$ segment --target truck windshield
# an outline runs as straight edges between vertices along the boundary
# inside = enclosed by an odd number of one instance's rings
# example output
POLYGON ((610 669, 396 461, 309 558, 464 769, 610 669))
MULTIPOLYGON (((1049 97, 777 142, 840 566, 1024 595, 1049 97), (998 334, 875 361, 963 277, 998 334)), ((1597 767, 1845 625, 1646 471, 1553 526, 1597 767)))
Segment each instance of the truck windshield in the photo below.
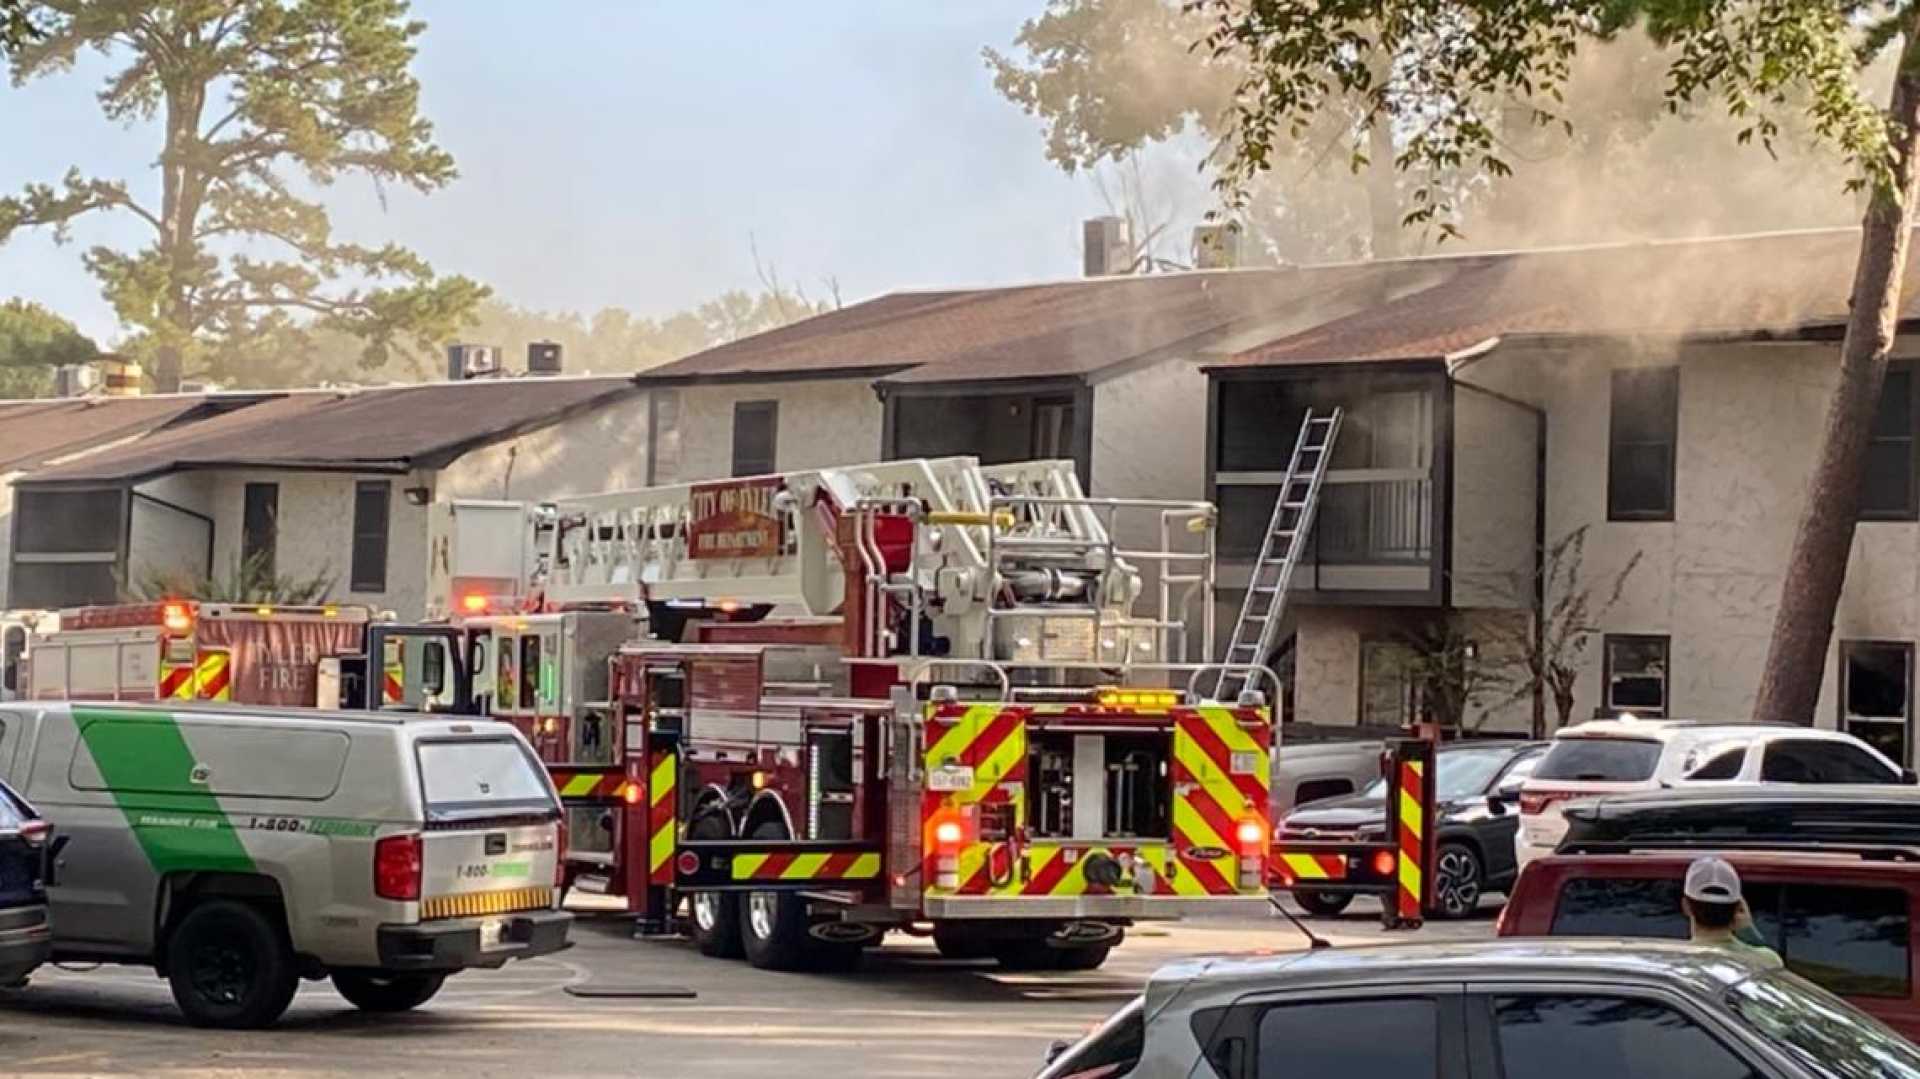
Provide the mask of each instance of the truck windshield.
POLYGON ((1837 1079, 1879 1079, 1886 1076, 1920 1075, 1920 1049, 1878 1022, 1839 999, 1791 974, 1775 972, 1739 983, 1729 991, 1728 999, 1734 1011, 1748 1024, 1797 1059, 1809 1074, 1837 1079))
POLYGON ((557 809, 538 764, 521 744, 511 739, 423 740, 417 747, 420 776, 429 818, 522 812, 543 812, 557 809))

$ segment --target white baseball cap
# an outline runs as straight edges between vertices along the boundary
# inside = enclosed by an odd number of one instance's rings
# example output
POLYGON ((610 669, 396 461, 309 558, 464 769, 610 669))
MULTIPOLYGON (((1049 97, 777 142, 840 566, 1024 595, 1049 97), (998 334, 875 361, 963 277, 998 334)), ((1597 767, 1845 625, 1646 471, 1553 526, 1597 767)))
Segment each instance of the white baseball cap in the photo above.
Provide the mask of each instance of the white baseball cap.
POLYGON ((1741 881, 1735 868, 1725 860, 1717 857, 1705 857, 1696 860, 1690 865, 1685 877, 1683 891, 1686 898, 1701 902, 1728 904, 1741 901, 1741 881))

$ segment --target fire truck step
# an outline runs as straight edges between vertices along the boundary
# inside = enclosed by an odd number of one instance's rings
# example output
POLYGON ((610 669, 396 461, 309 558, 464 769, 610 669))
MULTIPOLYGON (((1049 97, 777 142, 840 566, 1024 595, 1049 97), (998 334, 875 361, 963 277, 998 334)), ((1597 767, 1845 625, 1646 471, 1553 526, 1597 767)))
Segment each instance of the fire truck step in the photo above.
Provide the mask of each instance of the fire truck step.
POLYGON ((588 985, 566 985, 564 990, 568 995, 581 998, 697 999, 698 993, 691 988, 676 986, 614 985, 588 985))
POLYGON ((605 895, 609 894, 609 877, 599 874, 585 874, 575 877, 572 883, 572 889, 585 893, 605 895))

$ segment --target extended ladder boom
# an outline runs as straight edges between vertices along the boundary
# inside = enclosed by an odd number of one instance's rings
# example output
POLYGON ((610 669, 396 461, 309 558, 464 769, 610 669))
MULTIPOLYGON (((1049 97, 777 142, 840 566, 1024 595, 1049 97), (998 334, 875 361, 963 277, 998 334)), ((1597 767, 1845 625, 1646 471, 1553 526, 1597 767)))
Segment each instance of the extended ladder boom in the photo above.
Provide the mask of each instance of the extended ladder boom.
POLYGON ((1274 647, 1285 606, 1287 590, 1314 522, 1331 453, 1344 412, 1339 406, 1323 413, 1309 409, 1300 431, 1251 575, 1214 688, 1213 699, 1228 700, 1248 685, 1247 665, 1264 664, 1274 647))

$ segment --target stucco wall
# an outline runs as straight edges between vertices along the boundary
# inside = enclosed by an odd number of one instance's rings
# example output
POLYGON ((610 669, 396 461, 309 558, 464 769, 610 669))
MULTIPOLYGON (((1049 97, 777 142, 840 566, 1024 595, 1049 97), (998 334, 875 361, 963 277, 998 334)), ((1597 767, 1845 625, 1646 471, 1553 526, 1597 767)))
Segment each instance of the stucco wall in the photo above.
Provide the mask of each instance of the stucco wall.
POLYGON ((440 472, 435 483, 435 498, 442 500, 460 498, 538 500, 647 486, 649 394, 641 392, 510 440, 493 443, 459 457, 440 472))
MULTIPOLYGON (((1780 578, 1802 507, 1837 365, 1837 349, 1832 345, 1730 344, 1600 351, 1502 349, 1468 369, 1475 381, 1499 382, 1545 405, 1549 412, 1548 541, 1584 526, 1588 531, 1583 577, 1594 591, 1606 593, 1636 552, 1641 561, 1626 579, 1620 602, 1598 620, 1603 632, 1664 634, 1671 636, 1670 713, 1680 717, 1740 719, 1750 715, 1778 602, 1780 578), (1608 522, 1606 513, 1609 376, 1612 367, 1678 361, 1680 370, 1675 515, 1672 522, 1608 522)), ((1920 639, 1920 524, 1863 521, 1858 529, 1816 719, 1829 728, 1837 723, 1837 642, 1858 638, 1920 639)), ((1597 634, 1585 656, 1574 709, 1576 718, 1590 716, 1601 700, 1602 650, 1597 634)), ((1902 340, 1901 354, 1913 354, 1912 342, 1902 340)))
POLYGON ((203 518, 212 516, 216 487, 212 473, 179 473, 161 477, 139 485, 131 502, 131 517, 128 534, 128 585, 135 587, 156 577, 193 578, 207 570, 208 557, 213 547, 216 529, 203 518))
POLYGON ((681 481, 721 478, 731 475, 733 415, 735 402, 769 400, 779 401, 776 437, 776 468, 782 471, 880 461, 883 408, 868 379, 835 379, 829 380, 686 386, 680 389, 681 481))
POLYGON ((1455 388, 1453 411, 1454 430, 1453 499, 1449 576, 1451 602, 1458 608, 1527 608, 1531 606, 1535 534, 1535 491, 1537 483, 1537 416, 1515 404, 1469 390, 1455 388))
POLYGON ((0 473, 0 612, 11 608, 9 598, 11 557, 12 547, 14 494, 13 481, 20 477, 20 473, 0 473))
POLYGON ((1196 361, 1184 358, 1159 362, 1095 384, 1093 395, 1090 493, 1098 496, 1194 500, 1205 498, 1207 380, 1196 361))

